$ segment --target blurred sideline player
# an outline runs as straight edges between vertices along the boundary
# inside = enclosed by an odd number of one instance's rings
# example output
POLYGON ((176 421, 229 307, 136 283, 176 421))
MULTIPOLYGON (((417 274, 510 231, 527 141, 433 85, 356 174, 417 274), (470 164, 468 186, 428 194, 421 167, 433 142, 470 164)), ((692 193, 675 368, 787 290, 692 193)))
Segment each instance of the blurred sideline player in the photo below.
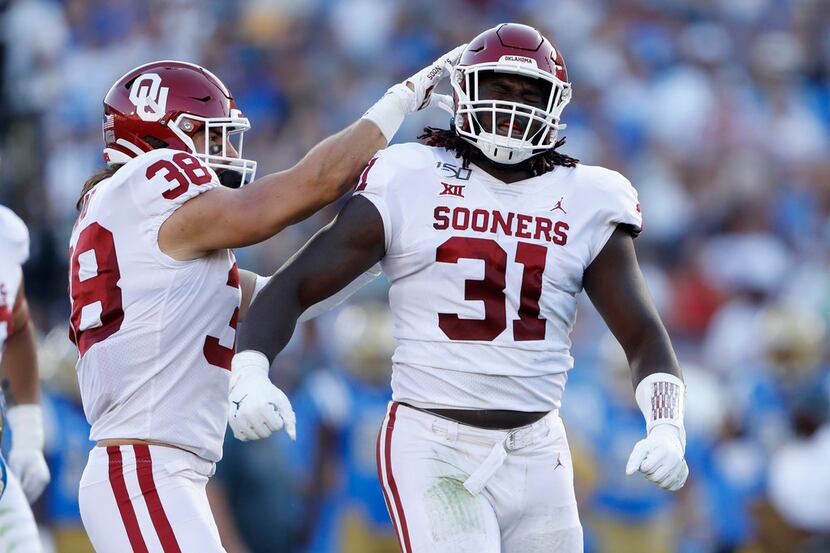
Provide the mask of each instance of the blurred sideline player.
MULTIPOLYGON (((91 425, 90 438, 96 441, 80 483, 79 500, 83 522, 96 551, 223 551, 204 490, 219 458, 228 415, 227 402, 229 383, 239 390, 260 385, 242 373, 229 374, 237 327, 255 293, 268 280, 238 269, 232 249, 260 242, 330 203, 350 188, 361 167, 391 138, 407 114, 427 106, 446 62, 443 58, 402 83, 394 86, 360 120, 317 145, 294 167, 253 180, 257 163, 241 157, 243 135, 250 127, 224 83, 204 68, 184 62, 160 61, 137 67, 119 79, 104 98, 104 157, 109 167, 86 181, 78 203, 80 214, 70 238, 70 335, 79 352, 77 370, 85 413, 91 425)), ((276 412, 271 427, 259 430, 262 435, 278 429, 276 412)))
MULTIPOLYGON (((0 500, 0 553, 15 552, 37 553, 42 550, 36 524, 29 505, 37 499, 50 480, 50 474, 43 456, 44 437, 34 329, 30 322, 23 281, 22 265, 29 256, 29 235, 25 224, 8 208, 0 205, 0 373, 7 402, 12 406, 5 413, 12 439, 7 469, 2 482, 5 486, 5 493, 0 500)), ((0 459, 0 472, 5 467, 0 459)))
MULTIPOLYGON (((604 168, 584 165, 557 151, 560 116, 572 93, 561 54, 532 27, 505 23, 478 36, 466 48, 450 79, 455 99, 454 130, 426 129, 425 144, 400 144, 384 150, 366 166, 355 193, 332 224, 316 235, 272 280, 253 305, 241 335, 233 370, 266 374, 271 360, 289 340, 299 314, 307 307, 331 295, 379 261, 391 282, 390 304, 395 320, 396 351, 393 357, 392 401, 380 433, 377 452, 378 470, 390 514, 404 552, 583 551, 569 449, 558 409, 572 360, 569 334, 575 318, 577 294, 584 288, 624 350, 630 364, 637 402, 646 419, 647 437, 636 444, 625 468, 628 473, 640 472, 664 489, 679 490, 687 478, 683 416, 684 383, 670 340, 650 298, 634 252, 633 239, 643 226, 635 189, 622 175, 604 168)), ((277 389, 264 386, 246 398, 250 410, 276 401, 277 389)), ((290 421, 293 413, 280 405, 281 414, 290 421)))
POLYGON ((337 553, 342 552, 391 553, 399 550, 394 530, 390 524, 382 492, 377 485, 375 450, 377 430, 385 415, 390 395, 387 383, 390 375, 390 358, 394 350, 391 318, 385 305, 369 302, 347 306, 337 315, 332 328, 333 357, 338 364, 335 368, 316 371, 309 376, 295 403, 307 394, 313 403, 317 429, 317 445, 314 449, 313 473, 310 479, 310 523, 313 533, 308 553, 337 553))

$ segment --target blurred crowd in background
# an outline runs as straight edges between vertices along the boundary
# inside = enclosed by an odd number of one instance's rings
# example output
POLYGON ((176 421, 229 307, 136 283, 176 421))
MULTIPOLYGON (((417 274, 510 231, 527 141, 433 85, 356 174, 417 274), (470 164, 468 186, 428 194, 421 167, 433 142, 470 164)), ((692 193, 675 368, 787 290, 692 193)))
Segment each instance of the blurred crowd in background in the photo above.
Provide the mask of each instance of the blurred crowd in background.
MULTIPOLYGON (((32 235, 32 256, 25 268, 28 297, 43 338, 41 356, 52 482, 35 510, 51 549, 62 552, 88 552, 78 514, 77 485, 90 446, 74 377, 74 352, 66 339, 66 258, 77 196, 85 179, 101 168, 101 100, 111 84, 131 67, 156 59, 175 58, 205 65, 226 83, 254 127, 245 139, 246 157, 258 159, 260 175, 291 165, 319 140, 357 118, 387 88, 451 48, 502 21, 536 25, 564 54, 575 97, 564 113, 566 154, 623 172, 639 190, 646 230, 636 242, 641 265, 686 372, 689 483, 674 496, 624 471, 627 454, 645 430, 621 352, 586 299, 573 334, 575 363, 561 409, 573 451, 587 553, 830 552, 830 444, 827 327, 830 311, 830 5, 824 0, 157 0, 0 0, 2 83, 0 90, 0 201, 24 217, 32 235)), ((386 286, 379 282, 342 309, 302 327, 274 367, 273 379, 290 391, 299 418, 296 444, 281 435, 246 445, 230 437, 211 489, 212 503, 228 552, 389 552, 398 550, 376 478, 374 443, 389 395, 391 330, 385 306, 386 286)), ((240 266, 270 273, 337 212, 335 205, 259 246, 238 251, 240 266)), ((397 141, 414 141, 423 125, 448 126, 449 116, 436 111, 412 117, 397 135, 397 141)))

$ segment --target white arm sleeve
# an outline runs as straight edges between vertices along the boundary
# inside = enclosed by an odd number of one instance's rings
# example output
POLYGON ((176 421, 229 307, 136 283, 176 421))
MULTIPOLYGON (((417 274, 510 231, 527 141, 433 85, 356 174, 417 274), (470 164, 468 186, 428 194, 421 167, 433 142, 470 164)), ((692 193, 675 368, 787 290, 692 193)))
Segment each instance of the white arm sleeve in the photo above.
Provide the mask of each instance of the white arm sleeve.
POLYGON ((307 308, 299 317, 299 322, 303 322, 314 318, 324 313, 333 309, 345 301, 362 288, 372 282, 381 275, 381 271, 380 264, 377 264, 359 276, 340 291, 330 297, 307 308))

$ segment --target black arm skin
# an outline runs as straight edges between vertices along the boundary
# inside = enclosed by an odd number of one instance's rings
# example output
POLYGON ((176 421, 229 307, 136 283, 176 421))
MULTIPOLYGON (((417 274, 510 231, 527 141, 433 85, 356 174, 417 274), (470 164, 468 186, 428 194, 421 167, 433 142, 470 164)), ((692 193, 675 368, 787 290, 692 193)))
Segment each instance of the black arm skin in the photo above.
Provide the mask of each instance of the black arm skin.
POLYGON ((292 335, 298 318, 306 308, 327 298, 336 293, 379 261, 385 253, 385 240, 382 220, 375 206, 363 196, 354 196, 346 204, 334 221, 321 230, 275 274, 269 283, 258 295, 249 309, 245 322, 241 325, 237 351, 254 350, 264 353, 270 361, 285 347, 292 335))
POLYGON ((636 257, 632 236, 625 226, 618 226, 605 246, 584 273, 583 285, 592 302, 625 352, 632 372, 633 383, 635 387, 648 375, 660 372, 672 374, 682 379, 682 374, 667 332, 658 314, 648 291, 636 257))

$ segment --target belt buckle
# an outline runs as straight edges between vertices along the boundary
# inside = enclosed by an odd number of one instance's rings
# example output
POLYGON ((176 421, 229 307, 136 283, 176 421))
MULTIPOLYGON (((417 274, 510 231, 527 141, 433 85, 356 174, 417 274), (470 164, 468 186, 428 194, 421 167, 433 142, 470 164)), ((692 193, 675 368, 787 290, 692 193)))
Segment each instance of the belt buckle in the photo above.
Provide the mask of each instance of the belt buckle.
POLYGON ((511 431, 505 438, 504 443, 504 447, 507 452, 512 452, 516 451, 520 449, 524 446, 523 440, 521 440, 519 435, 521 431, 517 430, 518 431, 511 431))
POLYGON ((506 451, 511 452, 519 450, 524 448, 536 441, 536 435, 540 429, 538 428, 539 422, 545 419, 541 419, 531 425, 510 431, 505 438, 504 443, 504 447, 506 451))

